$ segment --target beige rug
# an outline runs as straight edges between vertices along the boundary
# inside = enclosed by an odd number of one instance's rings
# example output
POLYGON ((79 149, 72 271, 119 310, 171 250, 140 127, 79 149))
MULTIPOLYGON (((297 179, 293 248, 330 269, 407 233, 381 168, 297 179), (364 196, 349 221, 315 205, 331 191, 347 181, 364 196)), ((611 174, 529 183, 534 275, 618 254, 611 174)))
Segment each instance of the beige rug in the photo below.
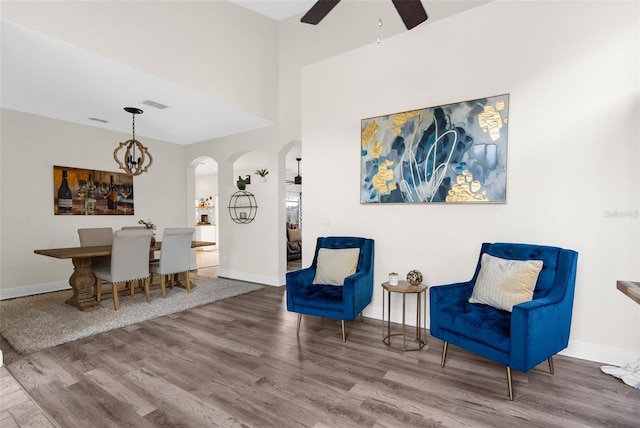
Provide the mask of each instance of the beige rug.
POLYGON ((19 353, 28 353, 55 346, 103 332, 210 303, 230 297, 261 289, 260 285, 227 279, 203 277, 192 274, 192 280, 197 286, 188 294, 185 289, 176 287, 167 290, 167 298, 163 300, 159 289, 151 292, 151 303, 147 303, 143 293, 139 293, 131 297, 127 295, 120 298, 120 309, 114 312, 112 299, 102 301, 100 310, 84 312, 63 302, 72 296, 72 290, 68 290, 8 300, 0 301, 0 333, 19 353))

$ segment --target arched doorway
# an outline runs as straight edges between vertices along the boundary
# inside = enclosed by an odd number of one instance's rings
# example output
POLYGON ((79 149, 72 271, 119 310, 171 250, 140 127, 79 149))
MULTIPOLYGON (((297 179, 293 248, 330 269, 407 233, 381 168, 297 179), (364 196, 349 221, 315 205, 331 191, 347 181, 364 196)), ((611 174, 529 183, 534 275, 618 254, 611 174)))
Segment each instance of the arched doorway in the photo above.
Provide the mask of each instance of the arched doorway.
POLYGON ((196 252, 196 262, 199 274, 207 276, 217 276, 219 264, 219 229, 220 225, 219 218, 218 183, 218 163, 212 157, 202 157, 194 160, 195 168, 194 192, 195 196, 192 218, 196 229, 195 239, 199 240, 216 242, 215 246, 201 247, 196 252))
POLYGON ((283 148, 282 152, 284 160, 284 183, 285 187, 284 196, 284 207, 285 215, 284 234, 286 237, 286 271, 301 269, 302 265, 302 229, 303 225, 302 206, 302 165, 301 142, 296 140, 289 143, 283 148))

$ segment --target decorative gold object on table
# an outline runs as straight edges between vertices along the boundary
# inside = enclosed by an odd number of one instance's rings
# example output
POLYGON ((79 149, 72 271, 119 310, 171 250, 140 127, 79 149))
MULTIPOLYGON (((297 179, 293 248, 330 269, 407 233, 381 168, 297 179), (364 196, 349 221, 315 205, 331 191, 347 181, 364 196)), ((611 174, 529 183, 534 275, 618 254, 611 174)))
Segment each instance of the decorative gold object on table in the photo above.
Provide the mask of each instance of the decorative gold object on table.
POLYGON ((423 280, 423 276, 421 272, 417 270, 411 270, 407 275, 407 281, 413 286, 415 286, 421 284, 423 280))

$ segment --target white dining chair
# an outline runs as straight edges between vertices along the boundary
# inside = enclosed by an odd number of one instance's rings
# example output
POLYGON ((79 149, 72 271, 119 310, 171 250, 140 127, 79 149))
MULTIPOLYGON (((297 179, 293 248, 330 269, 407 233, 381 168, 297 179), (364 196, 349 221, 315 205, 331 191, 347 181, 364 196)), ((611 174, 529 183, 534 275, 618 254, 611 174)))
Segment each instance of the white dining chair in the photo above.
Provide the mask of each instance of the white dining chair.
POLYGON ((195 228, 165 228, 162 243, 159 261, 150 263, 150 272, 161 276, 161 287, 162 297, 166 298, 166 277, 170 275, 170 287, 173 288, 175 280, 175 274, 185 272, 185 284, 188 292, 191 292, 190 279, 189 272, 190 268, 191 246, 192 239, 195 232, 195 228))
MULTIPOLYGON (((81 228, 77 230, 79 237, 81 247, 96 246, 112 245, 114 237, 113 229, 110 227, 105 227, 101 228, 81 228)), ((108 266, 110 263, 110 256, 105 256, 103 257, 96 257, 93 261, 94 266, 108 266)))
MULTIPOLYGON (((146 226, 124 226, 120 229, 123 230, 147 230, 146 226)), ((156 256, 154 251, 150 251, 149 256, 149 263, 151 263, 159 261, 159 260, 156 256)), ((153 283, 154 279, 153 273, 152 273, 150 278, 150 282, 153 283)))
POLYGON ((93 246, 112 245, 114 237, 113 234, 113 229, 110 227, 105 227, 103 228, 82 228, 78 229, 79 240, 82 247, 93 246))
POLYGON ((130 296, 134 295, 134 281, 143 281, 144 290, 147 302, 150 302, 149 281, 149 250, 152 230, 120 230, 115 232, 112 247, 111 262, 109 266, 96 266, 93 271, 96 278, 96 299, 100 303, 102 291, 102 282, 111 283, 115 311, 119 309, 118 290, 118 284, 125 283, 129 286, 130 296))

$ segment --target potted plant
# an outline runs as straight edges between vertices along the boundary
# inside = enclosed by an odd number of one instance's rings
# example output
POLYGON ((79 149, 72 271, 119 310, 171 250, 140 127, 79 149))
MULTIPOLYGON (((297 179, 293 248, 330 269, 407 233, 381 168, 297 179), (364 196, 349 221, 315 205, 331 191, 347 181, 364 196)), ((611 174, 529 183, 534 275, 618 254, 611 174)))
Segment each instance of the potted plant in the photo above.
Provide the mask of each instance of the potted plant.
POLYGON ((155 236, 156 225, 152 223, 150 219, 148 219, 145 223, 145 221, 141 219, 138 223, 144 225, 147 229, 152 230, 151 244, 154 245, 156 241, 155 236))
POLYGON ((269 170, 267 169, 258 169, 254 172, 261 177, 261 182, 266 182, 266 177, 269 173, 269 170))

